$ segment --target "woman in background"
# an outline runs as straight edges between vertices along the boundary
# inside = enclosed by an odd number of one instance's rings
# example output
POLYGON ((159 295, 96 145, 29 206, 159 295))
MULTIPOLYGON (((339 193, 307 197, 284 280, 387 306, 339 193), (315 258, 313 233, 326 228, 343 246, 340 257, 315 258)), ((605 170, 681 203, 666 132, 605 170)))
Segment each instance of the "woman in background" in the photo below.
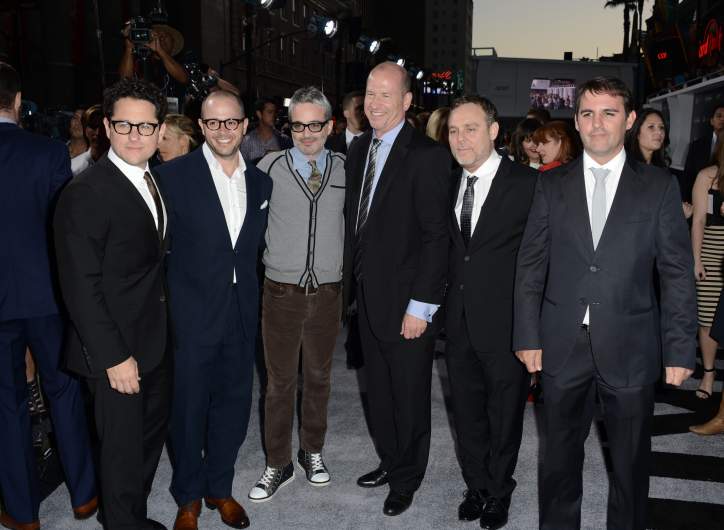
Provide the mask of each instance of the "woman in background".
POLYGON ((540 157, 541 165, 538 171, 546 171, 562 165, 577 157, 580 153, 580 148, 574 136, 570 131, 570 127, 564 121, 550 121, 536 130, 533 135, 533 140, 536 144, 536 150, 540 157))
POLYGON ((198 146, 197 133, 192 120, 186 116, 178 114, 168 114, 163 122, 166 124, 164 135, 160 138, 158 150, 158 157, 161 162, 167 162, 173 159, 186 154, 198 146))
POLYGON ((541 165, 540 160, 540 156, 537 151, 537 146, 533 138, 535 131, 543 125, 537 119, 527 118, 519 122, 511 138, 511 156, 513 160, 524 165, 528 165, 534 169, 538 169, 541 165))

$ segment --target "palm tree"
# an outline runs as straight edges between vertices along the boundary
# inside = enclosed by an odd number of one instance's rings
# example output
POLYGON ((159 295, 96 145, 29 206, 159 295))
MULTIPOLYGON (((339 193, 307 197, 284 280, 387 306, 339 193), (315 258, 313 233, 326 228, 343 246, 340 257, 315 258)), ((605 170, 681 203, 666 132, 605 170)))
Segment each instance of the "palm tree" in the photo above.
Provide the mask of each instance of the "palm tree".
POLYGON ((629 39, 631 22, 630 17, 631 11, 637 10, 637 4, 641 2, 641 8, 643 8, 643 0, 607 0, 604 6, 604 8, 624 6, 624 16, 623 47, 622 54, 625 60, 629 55, 629 39))

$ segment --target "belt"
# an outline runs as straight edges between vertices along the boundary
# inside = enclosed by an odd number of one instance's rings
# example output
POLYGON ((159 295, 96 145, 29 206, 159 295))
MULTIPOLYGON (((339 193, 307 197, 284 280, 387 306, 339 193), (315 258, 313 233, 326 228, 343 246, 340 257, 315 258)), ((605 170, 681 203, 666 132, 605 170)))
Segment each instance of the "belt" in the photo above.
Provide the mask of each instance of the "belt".
POLYGON ((303 287, 296 284, 277 282, 266 278, 266 280, 273 284, 284 288, 293 292, 307 296, 310 295, 315 295, 321 290, 333 290, 338 292, 340 287, 341 282, 336 282, 320 284, 316 287, 315 287, 310 283, 303 287))

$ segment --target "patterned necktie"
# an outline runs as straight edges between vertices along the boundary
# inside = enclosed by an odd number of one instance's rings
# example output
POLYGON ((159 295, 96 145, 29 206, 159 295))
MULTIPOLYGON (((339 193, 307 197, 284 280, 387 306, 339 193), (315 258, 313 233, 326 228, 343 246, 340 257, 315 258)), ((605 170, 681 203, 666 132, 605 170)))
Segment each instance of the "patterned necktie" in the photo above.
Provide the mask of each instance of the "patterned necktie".
POLYGON ((467 176, 467 185, 464 194, 462 207, 460 217, 460 225, 462 236, 466 246, 468 245, 471 237, 471 224, 474 199, 474 185, 478 178, 477 176, 467 176))
POLYGON ((606 194, 605 181, 611 170, 604 168, 596 168, 592 167, 590 168, 595 180, 595 184, 592 197, 591 218, 591 227, 594 250, 596 249, 605 225, 606 219, 606 194))
POLYGON ((158 228, 157 226, 159 240, 162 241, 164 233, 164 221, 163 210, 158 190, 149 172, 144 172, 144 178, 155 205, 158 222, 158 228))
POLYGON ((367 167, 364 178, 360 203, 357 221, 356 232, 359 232, 362 228, 367 220, 370 203, 370 199, 375 172, 377 151, 379 146, 382 142, 381 139, 373 138, 368 160, 367 167))
POLYGON ((307 163, 311 166, 311 175, 307 181, 307 185, 310 190, 312 194, 316 194, 319 189, 320 189, 321 185, 322 176, 320 172, 317 167, 317 164, 315 160, 311 160, 307 163))

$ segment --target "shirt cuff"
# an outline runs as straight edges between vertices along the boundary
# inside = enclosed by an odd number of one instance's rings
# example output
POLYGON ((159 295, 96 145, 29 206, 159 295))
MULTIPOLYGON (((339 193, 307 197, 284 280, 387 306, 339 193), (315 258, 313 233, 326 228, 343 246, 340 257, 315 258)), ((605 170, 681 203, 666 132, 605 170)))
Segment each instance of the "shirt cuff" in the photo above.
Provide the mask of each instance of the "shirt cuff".
POLYGON ((411 299, 408 304, 406 311, 406 313, 420 319, 425 320, 429 323, 431 322, 434 315, 440 306, 436 304, 425 303, 411 299))

